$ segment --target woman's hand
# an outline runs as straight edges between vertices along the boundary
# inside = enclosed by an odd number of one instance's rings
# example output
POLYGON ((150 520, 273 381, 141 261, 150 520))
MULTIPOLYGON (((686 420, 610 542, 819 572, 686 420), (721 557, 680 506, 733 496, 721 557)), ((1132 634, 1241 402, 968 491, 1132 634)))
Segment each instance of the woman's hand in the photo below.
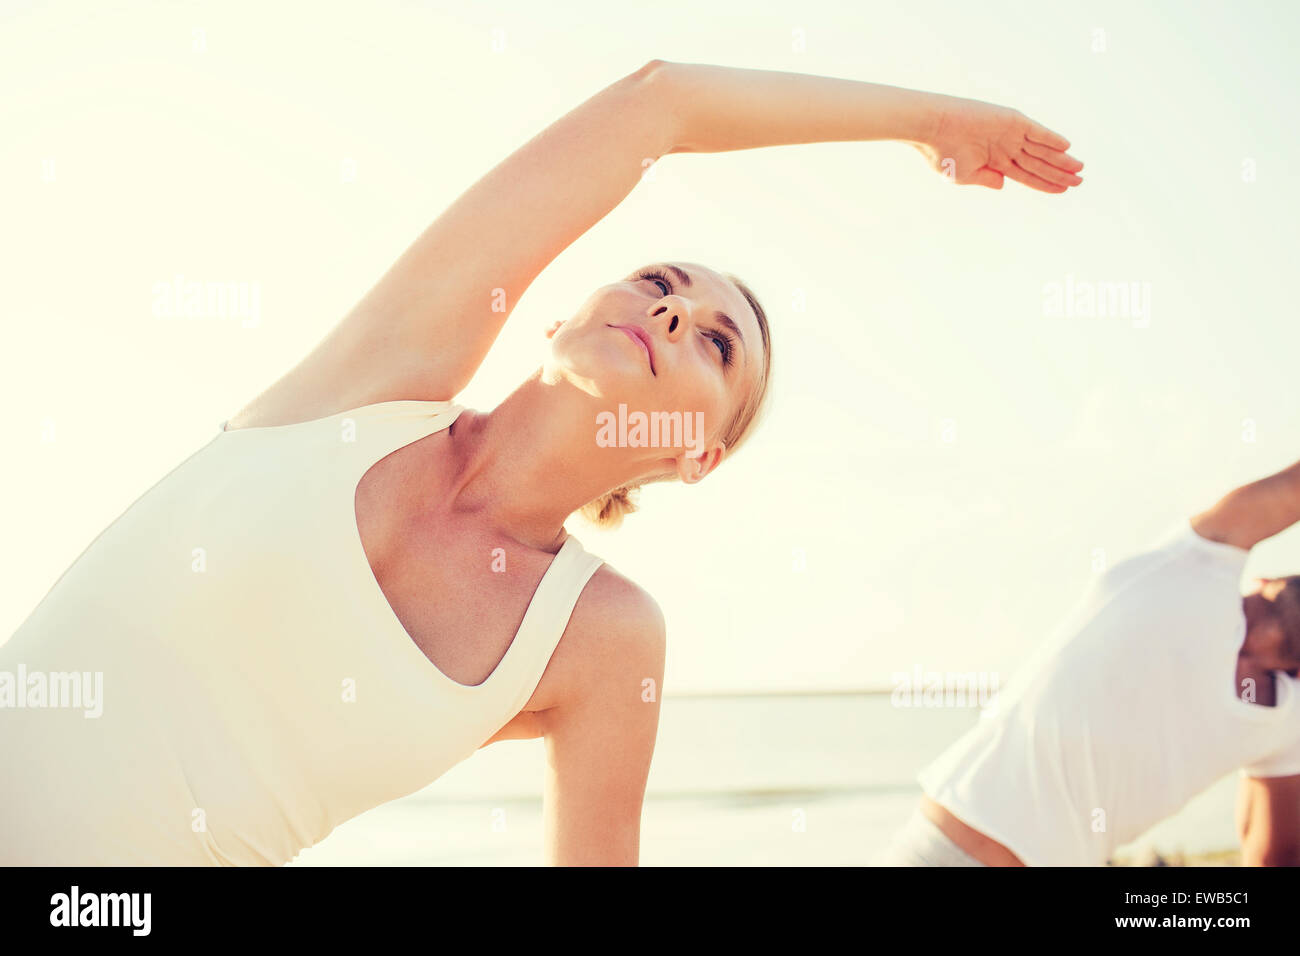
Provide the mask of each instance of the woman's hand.
POLYGON ((926 157, 932 168, 961 185, 978 185, 1001 190, 1005 176, 1043 192, 1061 193, 1083 181, 1077 174, 1084 164, 1068 154, 1069 141, 1016 110, 980 101, 944 96, 929 141, 911 143, 926 157))

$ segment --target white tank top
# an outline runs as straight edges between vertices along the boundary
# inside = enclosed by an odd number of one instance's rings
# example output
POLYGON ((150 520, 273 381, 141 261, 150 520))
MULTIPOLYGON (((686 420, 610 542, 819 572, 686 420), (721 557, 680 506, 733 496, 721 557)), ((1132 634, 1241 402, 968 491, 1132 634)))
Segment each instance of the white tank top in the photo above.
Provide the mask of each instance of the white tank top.
POLYGON ((513 642, 493 673, 479 686, 461 685, 438 670, 408 635, 374 578, 359 535, 354 512, 355 488, 369 467, 396 449, 450 426, 464 408, 454 403, 409 400, 378 403, 301 424, 222 431, 155 484, 99 535, 61 577, 0 652, 0 865, 281 864, 367 809, 418 790, 470 755, 522 709, 536 688, 586 583, 603 562, 570 534, 542 578, 513 642), (56 686, 55 673, 103 674, 100 709, 39 706, 36 685, 56 686))
POLYGON ((918 776, 924 792, 963 822, 1006 846, 1028 865, 1102 865, 1121 847, 1182 807, 1189 799, 1236 768, 1254 766, 1258 775, 1300 774, 1300 691, 1295 680, 1278 672, 1276 706, 1268 707, 1240 700, 1235 685, 1237 655, 1247 631, 1239 582, 1249 551, 1204 539, 1183 520, 1151 551, 1126 560, 1102 574, 1070 616, 1023 667, 978 723, 918 776))

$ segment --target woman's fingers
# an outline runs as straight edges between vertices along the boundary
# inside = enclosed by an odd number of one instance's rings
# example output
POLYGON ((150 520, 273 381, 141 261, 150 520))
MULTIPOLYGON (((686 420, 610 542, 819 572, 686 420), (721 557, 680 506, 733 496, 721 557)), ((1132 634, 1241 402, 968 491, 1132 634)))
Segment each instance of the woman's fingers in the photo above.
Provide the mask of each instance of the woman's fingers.
POLYGON ((1068 187, 1048 181, 1020 166, 1018 160, 1013 160, 1011 165, 1004 172, 1006 176, 1025 185, 1045 192, 1056 193, 1065 192, 1068 187))
POLYGON ((1029 130, 1026 135, 1029 140, 1062 151, 1069 149, 1071 143, 1059 134, 1029 119, 1029 130))
POLYGON ((1083 163, 1063 151, 1054 149, 1026 140, 1023 147, 1024 151, 1058 168, 1068 172, 1077 173, 1084 167, 1083 163))
POLYGON ((1078 185, 1082 182, 1082 178, 1074 174, 1060 169, 1042 160, 1023 152, 1015 161, 1026 171, 1052 183, 1063 186, 1073 186, 1078 185))

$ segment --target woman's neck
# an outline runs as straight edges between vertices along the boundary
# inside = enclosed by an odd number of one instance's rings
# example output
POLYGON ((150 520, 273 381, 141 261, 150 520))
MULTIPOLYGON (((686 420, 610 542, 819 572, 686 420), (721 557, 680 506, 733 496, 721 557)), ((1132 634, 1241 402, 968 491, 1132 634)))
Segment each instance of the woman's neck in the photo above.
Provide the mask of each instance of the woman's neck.
POLYGON ((605 410, 609 400, 592 396, 567 381, 544 382, 539 369, 489 413, 464 411, 450 429, 453 464, 437 506, 458 520, 469 518, 500 536, 540 550, 552 551, 564 540, 564 521, 583 505, 643 473, 653 460, 653 449, 599 447, 596 441, 598 412, 605 410))

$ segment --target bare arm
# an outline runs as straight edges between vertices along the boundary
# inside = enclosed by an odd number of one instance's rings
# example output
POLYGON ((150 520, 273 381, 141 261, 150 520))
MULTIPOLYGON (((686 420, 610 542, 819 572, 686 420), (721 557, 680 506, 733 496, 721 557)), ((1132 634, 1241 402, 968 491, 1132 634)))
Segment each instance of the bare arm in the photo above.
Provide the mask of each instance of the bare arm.
POLYGON ((1249 866, 1300 866, 1300 776, 1269 777, 1259 778, 1242 776, 1239 786, 1237 808, 1237 825, 1242 847, 1242 864, 1249 866))
POLYGON ((719 152, 769 146, 838 141, 900 140, 917 147, 935 169, 958 183, 1000 188, 1004 176, 1045 192, 1061 193, 1083 181, 1076 175, 1084 164, 1064 152, 1071 145, 1067 139, 1012 109, 974 100, 866 82, 797 73, 732 68, 702 64, 665 63, 660 82, 672 92, 668 96, 675 127, 673 152, 719 152))
POLYGON ((1300 520, 1300 461, 1275 474, 1235 489, 1206 511, 1191 518, 1192 527, 1201 537, 1246 549, 1287 529, 1300 520))
POLYGON ((583 673, 569 702, 538 713, 547 753, 544 813, 546 855, 550 866, 635 866, 639 864, 640 822, 644 795, 657 732, 665 655, 665 624, 657 604, 644 595, 610 613, 583 654, 583 673), (653 681, 653 694, 646 694, 646 679, 653 681))
POLYGON ((722 152, 773 146, 823 142, 896 140, 908 142, 931 142, 937 129, 943 97, 930 93, 885 85, 807 74, 684 63, 663 63, 663 81, 673 89, 669 102, 674 124, 672 152, 722 152))

